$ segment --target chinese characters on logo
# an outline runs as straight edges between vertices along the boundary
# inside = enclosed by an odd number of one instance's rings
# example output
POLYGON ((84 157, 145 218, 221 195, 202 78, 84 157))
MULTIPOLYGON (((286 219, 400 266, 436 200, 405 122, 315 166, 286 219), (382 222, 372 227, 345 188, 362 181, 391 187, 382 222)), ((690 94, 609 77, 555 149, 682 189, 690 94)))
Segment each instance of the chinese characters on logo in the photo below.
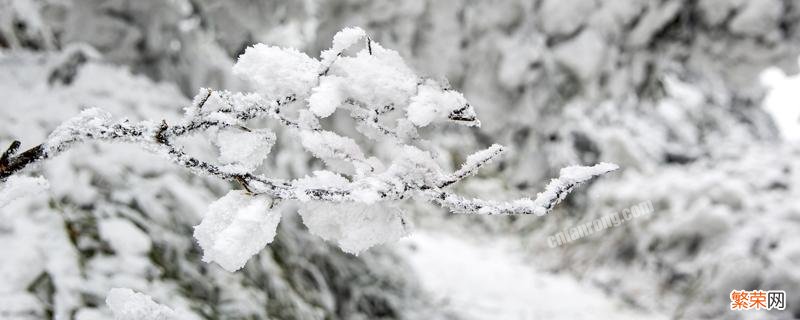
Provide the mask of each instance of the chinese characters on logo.
POLYGON ((731 310, 785 310, 785 292, 780 290, 773 290, 769 291, 757 290, 750 291, 740 290, 731 290, 730 297, 731 302, 730 307, 731 310))

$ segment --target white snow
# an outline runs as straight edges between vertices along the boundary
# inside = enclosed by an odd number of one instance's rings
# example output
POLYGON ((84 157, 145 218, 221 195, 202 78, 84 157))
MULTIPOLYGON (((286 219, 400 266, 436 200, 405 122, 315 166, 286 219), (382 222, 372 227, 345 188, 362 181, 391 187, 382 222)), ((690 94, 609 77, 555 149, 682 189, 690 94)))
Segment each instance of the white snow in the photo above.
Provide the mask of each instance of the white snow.
POLYGON ((546 214, 548 210, 547 208, 561 201, 566 195, 566 193, 561 192, 563 188, 569 185, 581 183, 586 181, 596 176, 604 174, 615 170, 620 167, 615 164, 602 162, 591 167, 583 166, 570 166, 561 169, 559 177, 551 180, 542 192, 538 194, 535 200, 531 203, 535 208, 534 213, 539 216, 546 214))
POLYGON ((358 27, 347 27, 338 32, 334 35, 331 48, 322 52, 321 55, 321 59, 327 63, 331 63, 340 53, 364 38, 366 34, 364 30, 358 27))
POLYGON ((426 84, 419 86, 419 93, 412 98, 407 110, 408 118, 414 124, 421 127, 426 126, 436 120, 443 120, 452 112, 467 106, 467 99, 459 92, 451 90, 443 90, 437 86, 426 84))
POLYGON ((618 169, 618 165, 611 163, 602 162, 592 166, 570 166, 561 169, 559 179, 567 181, 575 181, 575 182, 587 180, 595 176, 599 175, 618 169))
POLYGON ((346 99, 346 97, 342 91, 342 78, 335 76, 323 76, 320 80, 320 85, 314 88, 311 95, 308 99, 309 108, 316 116, 323 118, 327 117, 334 113, 337 107, 341 105, 346 99))
POLYGON ((109 291, 106 299, 106 303, 113 313, 116 320, 176 320, 183 319, 176 312, 168 307, 156 303, 150 296, 125 288, 114 288, 109 291))
POLYGON ((524 260, 520 249, 506 239, 488 238, 481 242, 475 239, 466 240, 445 234, 436 234, 424 232, 416 232, 401 241, 403 255, 407 257, 423 286, 443 308, 466 320, 491 319, 513 320, 546 319, 664 319, 659 315, 640 313, 605 295, 597 288, 565 275, 550 274, 537 270, 524 260))
POLYGON ((232 130, 222 130, 217 134, 215 142, 219 148, 220 152, 220 161, 225 164, 230 164, 240 166, 247 172, 252 171, 258 167, 267 156, 276 139, 275 133, 267 129, 259 129, 248 132, 241 130, 234 129, 232 130))
POLYGON ((60 151, 68 145, 87 134, 91 134, 96 136, 100 136, 99 131, 104 130, 109 130, 107 126, 111 118, 111 114, 104 110, 97 108, 90 108, 84 110, 77 116, 66 121, 55 129, 48 137, 45 146, 46 153, 55 153, 60 151))
POLYGON ((257 44, 246 49, 245 53, 241 55, 233 68, 233 73, 241 78, 249 81, 257 91, 269 99, 275 99, 291 95, 305 96, 312 87, 316 85, 318 74, 320 70, 320 63, 307 55, 291 48, 282 48, 261 44, 257 44))
POLYGON ((6 181, 2 183, 2 189, 0 189, 0 208, 4 207, 12 201, 26 196, 33 195, 43 192, 50 187, 48 183, 43 177, 30 177, 18 175, 7 177, 6 181))
POLYGON ((800 106, 797 105, 800 100, 800 74, 788 76, 781 70, 777 68, 770 68, 761 73, 761 82, 769 90, 763 101, 763 107, 772 117, 784 139, 795 142, 800 140, 800 106))
POLYGON ((329 203, 314 201, 302 203, 299 212, 303 222, 308 228, 310 232, 328 241, 336 242, 343 251, 356 255, 373 246, 396 241, 408 234, 402 211, 384 203, 369 204, 357 203, 329 203))
POLYGON ((272 241, 276 234, 276 229, 280 219, 279 212, 269 210, 270 201, 262 196, 251 196, 240 190, 234 190, 211 204, 201 223, 195 227, 194 236, 203 250, 203 262, 215 262, 228 271, 233 272, 243 267, 251 256, 256 254, 272 241))
POLYGON ((325 170, 320 170, 318 171, 314 171, 312 176, 307 176, 294 180, 293 184, 300 192, 296 195, 299 200, 304 202, 311 200, 304 192, 305 190, 317 188, 340 188, 346 186, 349 182, 345 177, 333 172, 325 170))
POLYGON ((346 161, 350 162, 358 172, 369 171, 369 166, 366 162, 365 155, 356 142, 351 138, 342 136, 330 131, 313 131, 307 130, 300 132, 300 141, 303 147, 314 156, 324 161, 330 166, 335 166, 338 164, 337 160, 346 161))
POLYGON ((152 244, 148 235, 143 231, 134 225, 131 221, 120 218, 112 218, 99 221, 98 226, 100 234, 100 238, 105 241, 120 255, 133 254, 145 254, 150 251, 152 244))
POLYGON ((436 162, 430 152, 426 151, 410 145, 404 145, 396 150, 394 156, 394 160, 386 171, 387 175, 393 176, 411 185, 434 185, 442 179, 443 174, 440 166, 436 162))
POLYGON ((498 144, 494 144, 486 149, 474 153, 468 156, 466 160, 460 169, 450 176, 461 179, 468 176, 473 175, 484 165, 488 163, 500 155, 504 152, 504 147, 498 144))
POLYGON ((343 56, 336 60, 331 69, 329 74, 339 76, 343 78, 344 89, 349 97, 361 102, 373 108, 378 108, 389 105, 402 106, 407 105, 409 98, 415 93, 417 82, 417 76, 405 63, 396 51, 383 48, 377 43, 372 43, 372 55, 366 50, 359 51, 356 56, 343 56))

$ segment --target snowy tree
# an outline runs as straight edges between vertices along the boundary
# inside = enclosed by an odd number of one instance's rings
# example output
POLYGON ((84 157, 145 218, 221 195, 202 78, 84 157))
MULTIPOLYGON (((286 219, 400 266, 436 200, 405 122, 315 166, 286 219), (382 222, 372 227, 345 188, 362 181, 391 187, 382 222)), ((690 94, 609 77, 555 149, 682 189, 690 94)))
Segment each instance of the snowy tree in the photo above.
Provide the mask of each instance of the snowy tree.
MULTIPOLYGON (((193 234, 204 251, 204 260, 218 263, 229 271, 236 271, 273 239, 280 216, 272 209, 285 201, 297 201, 301 204, 300 214, 311 232, 338 243, 345 251, 356 254, 374 245, 397 239, 406 233, 403 212, 388 209, 394 202, 413 197, 439 205, 457 213, 486 214, 546 214, 578 185, 596 176, 615 170, 617 165, 603 163, 590 167, 575 166, 562 169, 560 177, 553 179, 535 199, 525 198, 505 202, 466 198, 448 191, 447 187, 467 178, 502 154, 505 149, 497 144, 469 156, 458 171, 449 174, 440 168, 416 130, 434 123, 447 122, 469 126, 481 126, 475 112, 463 95, 433 80, 420 78, 403 62, 398 53, 373 41, 359 28, 346 28, 334 36, 332 48, 322 52, 320 61, 298 51, 259 44, 246 49, 232 71, 254 85, 255 94, 202 89, 179 122, 114 120, 109 113, 97 108, 84 110, 80 115, 65 122, 50 134, 44 143, 18 153, 20 142, 14 141, 0 160, 0 178, 6 178, 37 162, 54 157, 78 143, 96 140, 137 144, 197 174, 239 182, 244 190, 231 192, 211 205, 193 234), (249 120, 269 118, 290 129, 306 151, 327 164, 329 170, 316 171, 313 176, 289 180, 268 177, 255 171, 275 142, 275 134, 267 128, 250 129, 249 120), (387 163, 373 156, 367 156, 355 140, 323 128, 319 121, 338 111, 348 112, 363 135, 375 141, 389 140, 396 146, 397 156, 387 163), (218 162, 204 161, 187 153, 175 142, 178 138, 204 132, 210 135, 219 149, 218 162), (365 47, 352 56, 345 52, 360 41, 365 47)), ((15 190, 13 183, 6 189, 15 190)))

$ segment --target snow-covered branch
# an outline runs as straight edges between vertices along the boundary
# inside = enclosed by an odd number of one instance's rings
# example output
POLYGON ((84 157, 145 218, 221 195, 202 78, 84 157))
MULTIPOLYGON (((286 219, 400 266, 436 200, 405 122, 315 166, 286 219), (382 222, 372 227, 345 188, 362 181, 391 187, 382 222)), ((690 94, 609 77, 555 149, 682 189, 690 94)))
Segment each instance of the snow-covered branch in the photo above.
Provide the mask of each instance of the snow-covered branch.
MULTIPOLYGON (((472 175, 502 154, 505 148, 497 144, 471 155, 457 172, 447 172, 439 167, 431 154, 410 143, 419 141, 417 128, 446 122, 470 126, 480 126, 477 114, 462 94, 432 80, 418 77, 403 61, 398 54, 367 38, 362 29, 348 28, 335 35, 331 49, 322 52, 320 61, 298 51, 259 44, 247 49, 233 69, 234 73, 253 84, 256 93, 238 93, 202 89, 185 112, 184 118, 176 122, 114 120, 110 114, 99 109, 89 109, 55 129, 45 142, 17 155, 17 141, 0 157, 0 180, 5 178, 39 161, 55 156, 76 144, 89 141, 123 142, 136 144, 198 174, 241 183, 247 192, 233 192, 214 203, 195 233, 206 253, 205 260, 218 262, 228 270, 236 270, 272 239, 279 217, 268 213, 280 200, 295 200, 305 205, 328 203, 330 211, 352 216, 350 205, 373 215, 386 215, 388 211, 370 208, 415 196, 440 205, 456 213, 491 214, 546 214, 578 185, 596 176, 615 170, 616 165, 603 163, 590 167, 567 167, 534 199, 527 198, 506 202, 463 198, 445 189, 472 175), (325 163, 328 169, 293 180, 271 179, 256 172, 277 139, 269 128, 249 128, 248 122, 254 119, 271 119, 298 137, 301 145, 312 155, 325 163), (323 128, 318 121, 342 109, 358 123, 358 131, 370 139, 394 144, 399 153, 388 162, 365 153, 354 139, 323 128), (213 164, 188 154, 175 144, 176 137, 206 133, 219 148, 219 157, 213 164), (346 50, 366 37, 367 46, 353 56, 345 55, 346 50), (254 232, 261 235, 255 245, 242 243, 254 232)), ((364 245, 342 234, 330 235, 328 230, 311 231, 340 242, 347 251, 356 252, 384 240, 374 237, 364 245)), ((376 220, 372 217, 352 217, 359 225, 365 220, 406 224, 390 216, 376 220)), ((318 221, 316 210, 303 209, 304 220, 318 221)), ((404 232, 385 232, 399 237, 404 232)))
MULTIPOLYGON (((424 193, 428 199, 445 207, 456 213, 473 213, 493 215, 498 214, 534 214, 538 216, 545 215, 567 196, 574 188, 592 178, 618 169, 618 165, 607 163, 601 163, 590 167, 574 166, 561 169, 560 176, 550 181, 543 192, 539 193, 535 199, 525 198, 506 202, 490 201, 478 199, 467 199, 460 196, 439 190, 428 190, 424 193)), ((484 153, 492 149, 486 149, 484 153)), ((471 163, 468 158, 467 164, 471 163)))

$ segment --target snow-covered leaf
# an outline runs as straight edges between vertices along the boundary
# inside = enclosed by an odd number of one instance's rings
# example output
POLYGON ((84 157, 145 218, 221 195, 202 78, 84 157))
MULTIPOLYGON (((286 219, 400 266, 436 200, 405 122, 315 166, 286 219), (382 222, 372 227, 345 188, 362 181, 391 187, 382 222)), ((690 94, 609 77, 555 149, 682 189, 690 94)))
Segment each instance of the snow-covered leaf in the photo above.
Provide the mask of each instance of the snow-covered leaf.
POLYGON ((374 108, 380 108, 388 105, 405 106, 415 91, 417 83, 417 77, 414 73, 404 62, 397 52, 383 47, 376 43, 372 43, 372 55, 366 50, 359 51, 356 56, 348 56, 340 57, 333 66, 329 74, 336 75, 344 78, 343 85, 348 97, 354 99, 374 108))
POLYGON ((316 157, 324 161, 335 170, 347 170, 342 168, 341 162, 350 163, 357 172, 370 172, 370 166, 366 161, 364 153, 353 139, 339 135, 330 131, 302 131, 300 134, 301 143, 303 147, 316 157))
POLYGON ((444 90, 436 85, 430 84, 420 85, 418 94, 412 98, 407 110, 408 118, 414 124, 421 127, 426 126, 435 121, 439 121, 449 119, 461 124, 479 127, 480 123, 477 119, 474 111, 467 101, 465 97, 459 92, 451 90, 444 90))
POLYGON ((256 254, 272 241, 276 234, 276 229, 280 219, 279 212, 270 210, 270 200, 262 196, 251 196, 240 190, 234 190, 210 205, 208 211, 199 225, 195 227, 194 236, 203 250, 203 262, 215 262, 228 271, 232 272, 242 268, 250 257, 256 254))
POLYGON ((325 76, 320 78, 320 85, 314 88, 312 93, 308 100, 310 110, 319 117, 324 118, 329 116, 345 101, 346 97, 342 89, 342 78, 334 76, 325 76))
POLYGON ((331 48, 322 52, 321 55, 322 60, 326 63, 326 65, 334 61, 340 53, 350 47, 367 35, 363 29, 356 27, 349 27, 341 30, 334 35, 331 48))
POLYGON ((267 156, 276 139, 275 134, 267 129, 261 129, 249 131, 237 130, 222 130, 217 134, 215 142, 219 148, 220 152, 220 160, 223 164, 227 164, 247 172, 251 171, 258 167, 267 156))
POLYGON ((233 68, 234 74, 250 82, 258 92, 271 99, 275 99, 291 95, 304 96, 316 84, 320 66, 318 61, 294 49, 281 48, 262 44, 257 44, 246 49, 245 53, 241 55, 233 68))
POLYGON ((299 212, 304 223, 308 228, 310 232, 328 241, 335 242, 344 251, 356 255, 373 246, 396 241, 405 236, 408 232, 405 219, 401 210, 383 203, 367 204, 350 202, 336 203, 330 203, 314 201, 302 203, 299 212))

